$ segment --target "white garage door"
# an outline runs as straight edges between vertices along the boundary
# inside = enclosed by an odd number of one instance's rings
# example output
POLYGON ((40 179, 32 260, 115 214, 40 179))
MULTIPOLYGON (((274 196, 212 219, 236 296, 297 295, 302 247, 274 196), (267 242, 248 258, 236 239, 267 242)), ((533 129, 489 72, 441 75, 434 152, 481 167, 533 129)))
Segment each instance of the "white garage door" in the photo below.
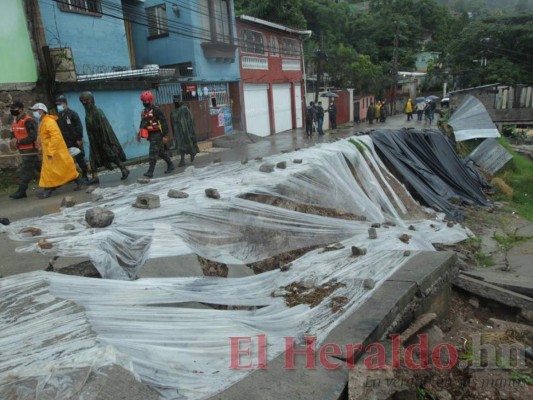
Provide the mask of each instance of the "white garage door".
POLYGON ((281 132, 292 129, 292 119, 291 96, 290 84, 273 84, 273 102, 275 126, 275 133, 281 132))
POLYGON ((246 126, 247 132, 260 136, 270 136, 269 104, 268 99, 268 84, 244 84, 244 102, 246 126))
POLYGON ((295 89, 294 100, 296 116, 296 128, 301 128, 303 127, 302 106, 302 100, 301 85, 302 84, 299 83, 295 84, 295 89))

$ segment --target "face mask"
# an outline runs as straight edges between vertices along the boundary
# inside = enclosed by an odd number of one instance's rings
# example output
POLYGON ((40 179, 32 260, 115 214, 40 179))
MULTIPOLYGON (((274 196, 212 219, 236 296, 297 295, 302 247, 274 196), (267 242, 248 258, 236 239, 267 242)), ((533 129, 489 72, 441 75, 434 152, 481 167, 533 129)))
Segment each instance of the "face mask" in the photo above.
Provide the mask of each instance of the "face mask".
POLYGON ((57 105, 57 111, 58 113, 62 113, 64 110, 64 106, 62 105, 57 105))
POLYGON ((12 116, 18 116, 20 113, 20 111, 18 110, 11 109, 10 112, 12 116))
POLYGON ((34 111, 33 113, 33 117, 37 120, 40 120, 41 118, 41 116, 39 112, 38 111, 34 111))
POLYGON ((143 102, 143 105, 145 108, 149 108, 151 104, 152 103, 147 102, 143 102))

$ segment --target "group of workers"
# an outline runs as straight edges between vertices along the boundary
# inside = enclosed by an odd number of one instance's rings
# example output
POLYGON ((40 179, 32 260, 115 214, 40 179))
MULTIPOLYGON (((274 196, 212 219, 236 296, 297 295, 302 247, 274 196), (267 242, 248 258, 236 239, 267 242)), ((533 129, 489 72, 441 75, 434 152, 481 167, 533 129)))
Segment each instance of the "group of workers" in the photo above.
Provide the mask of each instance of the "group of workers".
MULTIPOLYGON (((42 103, 37 103, 30 107, 31 115, 25 112, 23 102, 19 100, 13 101, 10 106, 10 112, 13 117, 11 147, 18 149, 21 159, 18 191, 9 195, 13 199, 21 199, 27 197, 27 189, 36 172, 40 174, 39 184, 44 190, 37 197, 42 199, 50 197, 56 189, 70 182, 76 183, 75 190, 80 190, 83 184, 99 184, 98 169, 102 167, 112 170, 116 167, 122 172, 120 180, 126 180, 131 172, 125 167, 126 155, 112 127, 103 111, 96 106, 93 94, 87 91, 81 94, 79 99, 85 110, 85 124, 87 131, 89 146, 89 166, 87 165, 83 143, 83 127, 79 114, 69 108, 66 97, 62 95, 57 97, 55 103, 57 115, 50 114, 47 106, 42 103), (76 167, 77 163, 80 173, 76 167)), ((149 169, 144 175, 152 179, 158 156, 168 164, 165 173, 171 173, 175 168, 170 157, 170 148, 173 144, 175 149, 181 157, 179 166, 185 165, 184 155, 189 153, 191 162, 199 151, 196 138, 192 113, 178 95, 173 97, 174 109, 171 114, 173 134, 171 134, 164 114, 154 103, 153 93, 146 91, 140 95, 143 106, 137 140, 145 139, 149 141, 149 169)))

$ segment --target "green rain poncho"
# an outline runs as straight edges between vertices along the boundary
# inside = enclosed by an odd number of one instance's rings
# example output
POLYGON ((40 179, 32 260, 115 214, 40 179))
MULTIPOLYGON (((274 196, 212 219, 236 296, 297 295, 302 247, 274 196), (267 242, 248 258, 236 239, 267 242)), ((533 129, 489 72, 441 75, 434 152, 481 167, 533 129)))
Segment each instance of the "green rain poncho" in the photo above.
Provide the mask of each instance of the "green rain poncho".
POLYGON ((195 154, 199 153, 192 114, 186 105, 182 103, 171 112, 171 120, 174 137, 174 143, 176 151, 180 153, 195 155, 195 154))
POLYGON ((114 170, 112 163, 116 163, 122 161, 126 161, 126 156, 110 124, 102 110, 95 105, 94 98, 90 92, 83 92, 79 98, 85 109, 86 114, 85 121, 90 147, 90 162, 91 170, 95 171, 100 167, 104 167, 110 170, 114 170))

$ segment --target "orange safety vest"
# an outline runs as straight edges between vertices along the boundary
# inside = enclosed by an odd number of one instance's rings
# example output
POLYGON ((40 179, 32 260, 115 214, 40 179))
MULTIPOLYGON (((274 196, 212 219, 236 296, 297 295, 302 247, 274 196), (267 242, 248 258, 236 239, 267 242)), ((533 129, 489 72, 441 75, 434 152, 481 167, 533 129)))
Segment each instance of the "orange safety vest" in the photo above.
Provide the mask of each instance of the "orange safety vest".
POLYGON ((147 122, 145 128, 149 133, 154 132, 162 132, 161 124, 160 123, 158 119, 154 116, 153 109, 147 110, 149 111, 143 110, 142 113, 142 120, 147 122))
MULTIPOLYGON (((28 135, 25 125, 26 121, 32 118, 27 114, 22 118, 20 118, 17 122, 16 118, 13 122, 12 125, 13 134, 17 141, 19 141, 29 136, 28 135)), ((28 144, 18 144, 17 146, 19 150, 34 149, 39 148, 37 140, 32 143, 28 144)))

